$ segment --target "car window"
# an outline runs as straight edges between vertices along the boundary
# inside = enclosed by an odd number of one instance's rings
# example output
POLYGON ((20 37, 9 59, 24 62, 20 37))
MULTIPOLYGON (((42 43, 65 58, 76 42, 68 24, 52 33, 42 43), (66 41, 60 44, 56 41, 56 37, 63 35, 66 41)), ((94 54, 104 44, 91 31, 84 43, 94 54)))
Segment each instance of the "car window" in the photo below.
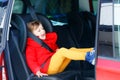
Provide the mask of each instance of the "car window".
POLYGON ((105 1, 101 0, 100 7, 99 12, 100 10, 99 16, 98 31, 99 29, 98 33, 99 31, 99 36, 98 40, 99 38, 98 47, 98 55, 100 56, 109 57, 113 57, 113 40, 112 36, 113 32, 112 28, 113 24, 113 16, 112 18, 113 12, 113 7, 112 0, 108 0, 110 1, 106 3, 105 1))
POLYGON ((100 5, 99 11, 98 26, 98 30, 99 34, 97 35, 99 35, 98 40, 98 55, 101 56, 115 59, 119 59, 120 57, 120 39, 119 34, 120 34, 119 30, 120 20, 119 20, 120 18, 119 13, 120 9, 119 5, 120 6, 119 0, 101 0, 100 5))
POLYGON ((120 14, 119 16, 120 10, 120 0, 114 0, 114 31, 113 29, 114 33, 114 46, 115 52, 114 56, 118 58, 120 58, 120 35, 119 37, 120 33, 120 14))
POLYGON ((30 1, 33 3, 33 4, 35 8, 36 12, 37 12, 50 15, 60 14, 64 14, 70 11, 71 9, 70 5, 71 7, 71 0, 49 0, 51 1, 47 0, 37 0, 36 2, 33 0, 30 1), (42 6, 42 7, 41 8, 41 6, 42 6))
POLYGON ((45 15, 49 18, 56 21, 63 22, 67 22, 66 15, 67 13, 71 11, 72 8, 71 7, 72 5, 71 0, 41 0, 33 1, 35 0, 30 0, 34 8, 37 13, 41 13, 45 15))
POLYGON ((13 13, 16 13, 21 14, 23 10, 23 4, 22 0, 15 0, 13 9, 13 13))
MULTIPOLYGON (((78 5, 82 5, 77 3, 80 3, 79 0, 39 0, 33 1, 35 0, 30 0, 34 9, 36 13, 41 13, 47 16, 52 21, 53 25, 62 25, 67 24, 68 20, 67 22, 67 14, 72 11, 74 12, 77 11, 77 12, 81 11, 81 8, 83 8, 78 5)), ((13 9, 13 13, 18 13, 20 14, 24 12, 24 14, 26 10, 28 14, 29 12, 29 10, 27 10, 27 6, 26 8, 22 0, 15 0, 14 6, 13 9)), ((99 1, 97 0, 92 0, 93 8, 94 8, 94 12, 96 15, 97 9, 97 5, 95 4, 99 1)), ((86 8, 85 5, 84 7, 86 8)))

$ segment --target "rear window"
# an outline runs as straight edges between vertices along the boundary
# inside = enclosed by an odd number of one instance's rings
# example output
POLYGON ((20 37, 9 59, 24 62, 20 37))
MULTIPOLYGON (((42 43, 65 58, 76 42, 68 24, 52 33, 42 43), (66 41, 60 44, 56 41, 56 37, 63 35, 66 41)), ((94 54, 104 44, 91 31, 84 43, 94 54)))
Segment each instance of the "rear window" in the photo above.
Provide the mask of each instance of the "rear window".
MULTIPOLYGON (((75 11, 79 12, 82 11, 86 10, 85 11, 89 9, 90 7, 89 1, 88 0, 88 4, 87 1, 75 0, 30 0, 32 4, 33 7, 37 13, 41 13, 45 15, 49 18, 53 20, 61 22, 65 22, 65 23, 67 22, 66 15, 67 13, 72 12, 77 12, 75 11)), ((20 14, 26 11, 27 10, 22 0, 15 0, 13 11, 13 13, 18 13, 20 14)), ((91 5, 92 3, 94 13, 96 14, 97 10, 97 6, 98 0, 91 0, 93 1, 89 0, 92 2, 91 5)))
POLYGON ((15 0, 13 9, 13 13, 16 13, 21 14, 23 10, 23 1, 21 0, 15 0))

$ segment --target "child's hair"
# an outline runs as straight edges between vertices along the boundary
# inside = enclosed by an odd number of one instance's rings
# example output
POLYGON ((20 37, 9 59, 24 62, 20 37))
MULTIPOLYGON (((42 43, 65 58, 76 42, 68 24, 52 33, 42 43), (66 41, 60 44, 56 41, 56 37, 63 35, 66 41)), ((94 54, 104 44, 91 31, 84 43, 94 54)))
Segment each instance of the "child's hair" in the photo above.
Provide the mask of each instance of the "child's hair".
POLYGON ((32 31, 37 29, 39 25, 42 25, 40 21, 35 20, 35 21, 28 22, 27 25, 28 28, 31 33, 32 31))

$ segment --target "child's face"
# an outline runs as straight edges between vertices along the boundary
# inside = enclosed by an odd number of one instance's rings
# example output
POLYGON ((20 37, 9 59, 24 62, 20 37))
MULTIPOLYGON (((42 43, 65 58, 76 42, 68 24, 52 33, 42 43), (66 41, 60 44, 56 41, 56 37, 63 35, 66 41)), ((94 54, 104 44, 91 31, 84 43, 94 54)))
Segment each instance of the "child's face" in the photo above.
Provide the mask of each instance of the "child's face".
POLYGON ((41 23, 38 28, 34 30, 33 29, 33 33, 36 37, 37 36, 41 39, 43 40, 46 39, 46 33, 41 23))

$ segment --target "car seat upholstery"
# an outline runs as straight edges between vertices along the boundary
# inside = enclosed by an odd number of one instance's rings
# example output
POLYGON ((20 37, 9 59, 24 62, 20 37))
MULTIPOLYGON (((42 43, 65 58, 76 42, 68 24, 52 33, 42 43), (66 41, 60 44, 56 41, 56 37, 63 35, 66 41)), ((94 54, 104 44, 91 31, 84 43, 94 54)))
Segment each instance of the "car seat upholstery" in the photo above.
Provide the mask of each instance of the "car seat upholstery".
MULTIPOLYGON (((94 44, 95 40, 94 42, 95 38, 95 31, 96 23, 96 19, 95 15, 94 15, 91 13, 86 11, 83 11, 79 12, 69 12, 67 15, 68 20, 68 24, 70 28, 69 27, 71 34, 71 35, 74 39, 76 46, 76 47, 81 48, 94 47, 95 43, 94 44)), ((95 70, 95 66, 92 65, 85 61, 81 61, 80 64, 81 66, 80 67, 81 73, 83 77, 91 77, 89 76, 95 77, 94 70, 95 70)))
MULTIPOLYGON (((13 14, 12 16, 12 20, 11 23, 12 27, 10 29, 9 43, 9 47, 11 59, 12 64, 11 64, 12 66, 14 78, 16 80, 28 80, 26 79, 31 80, 80 80, 80 75, 82 74, 78 71, 65 71, 65 72, 54 75, 49 75, 51 76, 39 78, 35 76, 29 76, 31 75, 31 71, 29 69, 26 64, 25 57, 25 46, 26 42, 27 34, 26 24, 25 23, 31 20, 30 15, 17 15, 13 14)), ((41 22, 43 21, 43 25, 44 25, 46 30, 48 31, 52 31, 52 27, 50 22, 48 21, 46 17, 42 15, 38 15, 38 17, 41 22), (47 24, 49 25, 46 25, 47 24)))
POLYGON ((84 11, 80 11, 82 12, 70 12, 67 14, 68 22, 69 27, 70 25, 70 30, 72 34, 72 38, 73 36, 75 40, 76 38, 77 46, 78 47, 83 47, 81 48, 86 47, 93 47, 94 46, 95 34, 96 20, 96 19, 95 15, 90 12, 84 11))

